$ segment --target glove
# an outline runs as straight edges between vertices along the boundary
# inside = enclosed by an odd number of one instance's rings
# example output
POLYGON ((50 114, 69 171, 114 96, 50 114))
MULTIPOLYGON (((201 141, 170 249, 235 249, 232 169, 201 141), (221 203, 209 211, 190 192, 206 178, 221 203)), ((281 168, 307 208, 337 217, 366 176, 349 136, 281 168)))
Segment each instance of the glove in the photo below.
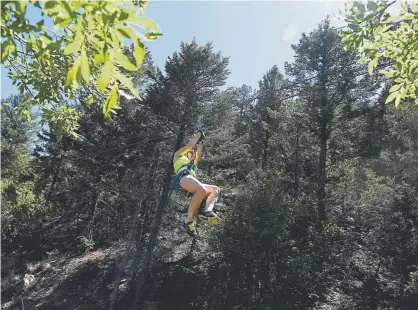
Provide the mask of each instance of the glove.
POLYGON ((200 129, 198 132, 202 134, 201 135, 198 141, 197 142, 199 143, 203 141, 205 137, 205 135, 203 131, 203 130, 200 129))

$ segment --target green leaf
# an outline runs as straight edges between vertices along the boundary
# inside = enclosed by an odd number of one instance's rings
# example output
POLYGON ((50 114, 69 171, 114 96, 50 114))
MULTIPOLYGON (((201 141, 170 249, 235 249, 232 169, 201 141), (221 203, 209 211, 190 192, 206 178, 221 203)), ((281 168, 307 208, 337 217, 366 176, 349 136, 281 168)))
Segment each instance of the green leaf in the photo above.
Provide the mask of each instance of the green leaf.
POLYGON ((129 13, 125 11, 121 11, 120 15, 119 16, 119 20, 122 21, 123 21, 129 18, 130 14, 129 13))
POLYGON ((410 2, 410 7, 413 13, 418 14, 418 5, 413 1, 410 2))
POLYGON ((114 51, 112 54, 115 58, 116 62, 120 65, 125 69, 129 71, 137 71, 137 67, 131 63, 131 62, 127 56, 122 53, 118 51, 114 51))
POLYGON ((71 18, 65 18, 57 17, 55 20, 55 24, 53 25, 58 26, 59 26, 63 28, 64 28, 73 21, 72 20, 71 18))
POLYGON ((90 70, 88 61, 88 57, 86 53, 84 45, 83 45, 80 57, 81 57, 81 73, 84 80, 88 83, 90 78, 90 70))
POLYGON ((398 107, 401 99, 401 94, 399 94, 396 98, 395 103, 395 107, 398 107))
POLYGON ((39 1, 40 0, 33 0, 31 1, 34 6, 40 8, 41 8, 39 1))
POLYGON ((389 103, 395 99, 397 95, 397 93, 395 92, 393 93, 391 93, 387 98, 385 102, 385 104, 389 103))
POLYGON ((135 17, 128 19, 127 22, 137 25, 145 29, 158 30, 160 30, 160 28, 152 19, 145 17, 135 17))
POLYGON ((81 1, 72 1, 72 4, 75 9, 79 9, 82 5, 84 5, 86 4, 81 1))
POLYGON ((94 95, 90 94, 89 95, 85 97, 85 102, 86 100, 88 104, 91 105, 93 102, 93 96, 94 95))
POLYGON ((93 65, 98 65, 103 62, 105 58, 104 55, 103 50, 99 50, 99 52, 95 55, 93 63, 95 64, 93 65))
POLYGON ((32 116, 30 110, 26 109, 25 108, 22 112, 26 117, 27 121, 30 122, 32 121, 32 116))
POLYGON ((80 50, 80 49, 83 39, 80 31, 76 32, 74 39, 73 40, 73 41, 68 44, 67 45, 64 50, 64 55, 69 55, 80 50))
POLYGON ((388 75, 387 73, 387 77, 391 78, 392 77, 397 76, 399 73, 395 70, 389 70, 388 75))
POLYGON ((385 36, 387 36, 386 32, 392 27, 393 27, 392 25, 388 25, 384 26, 385 25, 380 25, 379 27, 378 25, 377 32, 381 33, 385 36))
POLYGON ((119 31, 121 35, 134 41, 135 41, 139 38, 137 34, 133 28, 118 28, 117 30, 119 31))
POLYGON ((81 57, 78 57, 74 62, 72 68, 68 71, 67 75, 66 84, 64 85, 69 86, 75 81, 73 80, 77 80, 77 72, 78 72, 81 61, 81 57))
POLYGON ((390 89, 389 92, 392 93, 398 90, 402 85, 403 84, 397 84, 393 85, 390 89))
POLYGON ((133 53, 134 59, 135 57, 136 64, 138 68, 141 67, 145 56, 145 50, 144 45, 140 39, 137 39, 135 43, 133 53))
POLYGON ((9 48, 8 41, 6 41, 2 44, 1 48, 2 46, 1 59, 1 63, 4 63, 6 60, 8 56, 8 52, 9 48))
POLYGON ((120 81, 121 83, 127 87, 130 91, 137 99, 141 100, 141 99, 138 92, 137 91, 134 87, 134 85, 131 79, 128 78, 119 72, 118 73, 117 71, 116 76, 120 81))
POLYGON ((401 11, 399 12, 406 13, 408 9, 408 8, 405 3, 401 2, 401 11))
POLYGON ((409 68, 409 75, 412 75, 413 70, 417 68, 418 66, 418 61, 415 61, 409 68))
POLYGON ((98 89, 101 91, 105 90, 105 88, 109 85, 112 71, 113 65, 111 62, 107 61, 106 61, 102 69, 101 74, 98 81, 98 89))
POLYGON ((78 60, 80 64, 75 72, 76 85, 77 87, 80 83, 81 85, 82 76, 81 59, 81 55, 76 59, 78 60))
MULTIPOLYGON (((403 17, 404 20, 413 20, 415 18, 414 14, 408 13, 406 13, 403 17)), ((407 24, 403 24, 405 25, 405 29, 407 32, 408 27, 407 24)))
POLYGON ((114 48, 115 47, 120 46, 121 41, 123 41, 123 35, 118 31, 114 29, 112 29, 110 33, 112 38, 114 48))
POLYGON ((109 114, 113 108, 117 105, 118 95, 118 86, 115 84, 112 89, 103 108, 104 117, 107 118, 109 117, 109 114))
POLYGON ((385 20, 384 23, 395 22, 403 19, 403 16, 401 15, 394 15, 396 16, 392 16, 385 20))
POLYGON ((23 0, 24 1, 21 0, 17 1, 16 2, 16 8, 20 16, 24 17, 26 10, 27 5, 27 1, 23 0))
POLYGON ((55 6, 59 4, 58 1, 52 0, 44 0, 44 9, 51 9, 55 7, 55 6))
POLYGON ((41 20, 37 23, 36 24, 36 28, 37 30, 41 30, 44 26, 44 20, 43 19, 41 20))
POLYGON ((354 4, 357 8, 359 11, 361 15, 362 16, 363 16, 365 11, 365 7, 364 4, 357 2, 354 3, 354 4))
POLYGON ((402 87, 399 92, 400 92, 401 98, 404 99, 405 99, 408 91, 408 88, 402 87))
POLYGON ((372 75, 374 67, 373 66, 373 61, 370 61, 368 64, 368 72, 370 76, 372 75))
POLYGON ((369 1, 367 5, 367 9, 372 11, 376 11, 378 7, 378 5, 373 1, 369 1))
POLYGON ((368 60, 367 59, 366 57, 362 57, 357 61, 360 63, 364 63, 368 60))
POLYGON ((144 35, 147 39, 151 40, 155 40, 158 36, 162 36, 164 34, 157 32, 149 32, 144 35))
POLYGON ((70 5, 67 1, 60 1, 61 6, 63 7, 70 17, 73 13, 73 10, 70 5))

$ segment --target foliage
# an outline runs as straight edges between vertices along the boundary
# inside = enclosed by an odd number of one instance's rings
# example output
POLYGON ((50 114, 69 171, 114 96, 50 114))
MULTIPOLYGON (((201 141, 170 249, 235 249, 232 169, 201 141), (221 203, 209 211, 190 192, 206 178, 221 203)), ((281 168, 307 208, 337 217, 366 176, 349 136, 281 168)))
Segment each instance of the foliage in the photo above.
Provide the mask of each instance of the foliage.
MULTIPOLYGON (((182 42, 180 50, 167 60, 164 74, 157 69, 148 52, 140 69, 132 81, 141 84, 144 100, 140 107, 136 101, 121 99, 124 109, 110 121, 104 121, 101 106, 90 106, 85 100, 85 89, 80 95, 78 140, 65 137, 60 140, 49 130, 37 131, 39 139, 31 141, 32 125, 15 114, 22 100, 9 99, 2 112, 2 200, 2 255, 2 260, 20 272, 28 259, 46 257, 50 251, 66 254, 103 249, 113 243, 122 247, 121 239, 132 246, 126 250, 127 268, 113 260, 96 259, 103 272, 94 276, 107 289, 101 291, 96 284, 81 294, 67 296, 69 280, 59 284, 65 298, 73 299, 78 306, 85 294, 104 304, 108 299, 96 295, 110 288, 109 278, 124 272, 126 291, 119 290, 120 307, 141 308, 141 304, 156 305, 160 308, 239 309, 415 309, 418 300, 416 263, 418 259, 418 142, 417 109, 412 109, 414 103, 406 99, 398 108, 384 104, 390 85, 383 85, 377 71, 369 77, 367 65, 357 63, 357 53, 344 49, 337 30, 324 20, 312 33, 302 35, 300 41, 293 46, 296 58, 282 73, 274 66, 263 75, 257 89, 246 86, 221 89, 228 75, 228 58, 214 51, 211 43, 182 42), (221 196, 214 209, 225 220, 222 226, 198 225, 201 238, 193 240, 179 227, 184 217, 185 198, 179 209, 168 202, 173 152, 188 140, 196 123, 203 124, 206 137, 198 172, 199 181, 220 186, 221 196)), ((20 307, 24 298, 26 308, 42 302, 17 294, 13 307, 20 307)), ((40 281, 37 292, 51 289, 40 281)), ((84 268, 76 268, 85 276, 92 277, 84 268)), ((23 292, 33 298, 33 289, 23 292)), ((126 53, 133 60, 133 48, 126 53)), ((54 306, 61 306, 63 298, 54 306)))
POLYGON ((407 4, 401 2, 401 8, 396 15, 390 16, 386 11, 395 1, 382 0, 380 1, 369 1, 367 5, 357 1, 351 1, 343 14, 344 19, 348 24, 349 29, 340 33, 344 43, 347 48, 358 50, 361 57, 359 61, 362 63, 368 63, 368 70, 370 75, 378 66, 380 59, 388 59, 391 63, 391 68, 387 70, 381 70, 380 72, 386 75, 389 79, 393 79, 393 85, 390 89, 385 103, 395 102, 397 108, 401 101, 410 98, 414 99, 416 104, 418 103, 418 6, 416 2, 412 1, 407 4))
POLYGON ((4 102, 2 102, 3 108, 1 111, 1 138, 2 142, 1 153, 1 187, 2 205, 1 212, 2 246, 3 250, 7 249, 11 244, 19 244, 24 241, 18 237, 23 234, 27 236, 32 234, 37 226, 36 220, 40 219, 51 207, 45 200, 43 196, 37 193, 35 184, 36 174, 36 170, 28 152, 33 125, 26 121, 18 117, 16 109, 24 98, 17 96, 11 96, 4 102))
POLYGON ((72 105, 79 100, 80 91, 84 90, 86 103, 100 102, 106 97, 102 112, 106 118, 117 109, 121 109, 119 91, 124 88, 131 92, 136 98, 141 99, 132 81, 131 72, 135 72, 142 66, 145 54, 144 40, 153 40, 160 35, 158 25, 149 18, 138 15, 138 12, 143 14, 147 1, 126 1, 122 2, 106 1, 42 1, 32 0, 33 6, 42 10, 42 14, 52 19, 56 33, 46 28, 43 19, 35 23, 27 18, 26 14, 30 5, 28 1, 1 1, 2 18, 1 22, 2 50, 1 61, 9 70, 9 77, 18 87, 21 94, 27 93, 31 96, 19 106, 20 112, 30 119, 30 108, 38 105, 42 111, 41 125, 49 122, 56 135, 60 137, 64 134, 76 135, 80 113, 72 105), (124 54, 124 47, 127 39, 133 40, 133 55, 135 64, 124 54), (138 26, 151 31, 140 35, 133 26, 138 26))

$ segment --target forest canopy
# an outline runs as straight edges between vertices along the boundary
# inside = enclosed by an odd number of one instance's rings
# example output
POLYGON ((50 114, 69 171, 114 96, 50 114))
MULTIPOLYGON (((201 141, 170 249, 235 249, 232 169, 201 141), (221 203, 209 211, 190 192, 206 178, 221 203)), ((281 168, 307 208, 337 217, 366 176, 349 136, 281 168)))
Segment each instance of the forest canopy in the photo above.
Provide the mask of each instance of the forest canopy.
POLYGON ((134 1, 124 8, 110 1, 81 2, 47 1, 2 1, 2 60, 21 93, 2 99, 1 120, 1 198, 2 307, 6 309, 36 308, 53 309, 217 309, 392 309, 413 310, 418 302, 418 109, 416 102, 416 7, 412 2, 401 6, 400 16, 387 17, 388 2, 351 3, 344 15, 349 27, 338 29, 326 18, 291 45, 294 57, 281 68, 274 64, 259 78, 258 85, 228 86, 232 57, 199 38, 180 42, 178 49, 159 68, 143 42, 158 36, 160 29, 150 18, 139 15, 146 2, 134 1), (196 125, 201 125, 206 135, 197 174, 202 183, 218 185, 222 194, 214 207, 225 221, 219 228, 199 224, 199 238, 190 238, 182 228, 190 198, 183 192, 172 193, 173 154, 196 133, 196 125), (42 23, 32 24, 23 17, 30 4, 52 18, 65 32, 53 34, 42 23), (125 47, 124 38, 133 36, 128 20, 148 30, 125 47), (34 106, 41 108, 42 120, 37 122, 34 106), (87 36, 80 37, 88 29, 97 29, 87 36), (118 113, 106 118, 116 108, 118 113))

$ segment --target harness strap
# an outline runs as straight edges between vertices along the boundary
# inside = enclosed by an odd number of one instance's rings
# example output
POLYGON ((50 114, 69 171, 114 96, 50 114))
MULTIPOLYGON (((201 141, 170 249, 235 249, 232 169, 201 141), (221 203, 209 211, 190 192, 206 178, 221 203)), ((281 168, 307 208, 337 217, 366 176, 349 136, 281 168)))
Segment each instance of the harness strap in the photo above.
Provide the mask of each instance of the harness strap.
POLYGON ((187 170, 191 170, 191 169, 194 164, 194 161, 192 165, 191 164, 191 163, 186 164, 181 166, 177 171, 176 174, 180 172, 180 170, 181 172, 183 168, 187 167, 187 170))
POLYGON ((190 172, 190 171, 194 165, 194 160, 191 160, 189 163, 181 166, 176 173, 176 176, 173 182, 174 188, 174 190, 178 191, 180 187, 180 179, 185 175, 189 174, 190 172), (185 167, 187 169, 182 169, 185 167))

